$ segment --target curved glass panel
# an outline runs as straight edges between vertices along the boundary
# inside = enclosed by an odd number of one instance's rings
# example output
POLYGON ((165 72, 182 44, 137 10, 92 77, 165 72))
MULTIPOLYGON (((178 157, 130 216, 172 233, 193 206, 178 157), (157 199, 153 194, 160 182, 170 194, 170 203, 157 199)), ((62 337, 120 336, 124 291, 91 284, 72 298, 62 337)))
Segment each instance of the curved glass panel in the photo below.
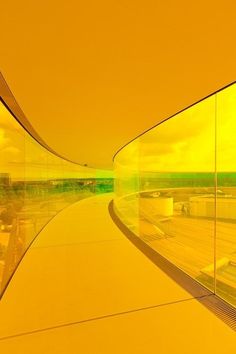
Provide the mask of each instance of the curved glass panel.
POLYGON ((113 183, 112 173, 108 171, 102 171, 82 166, 66 161, 50 152, 33 139, 12 116, 2 103, 0 103, 0 223, 0 296, 1 296, 17 266, 31 243, 40 231, 54 215, 67 206, 81 199, 100 193, 112 191, 113 183))
POLYGON ((143 241, 160 254, 213 292, 235 305, 236 301, 236 232, 235 224, 236 216, 236 184, 236 173, 233 155, 236 148, 235 141, 236 85, 234 84, 210 96, 151 129, 124 147, 114 158, 115 176, 115 197, 114 202, 115 210, 121 221, 143 241))
MULTIPOLYGON (((216 294, 222 297, 227 301, 236 306, 236 162, 235 162, 236 148, 236 84, 226 89, 219 92, 216 96, 217 122, 217 135, 216 139, 217 143, 217 185, 216 222, 216 267, 215 271, 216 275, 216 294)), ((208 270, 208 277, 213 276, 208 270)))

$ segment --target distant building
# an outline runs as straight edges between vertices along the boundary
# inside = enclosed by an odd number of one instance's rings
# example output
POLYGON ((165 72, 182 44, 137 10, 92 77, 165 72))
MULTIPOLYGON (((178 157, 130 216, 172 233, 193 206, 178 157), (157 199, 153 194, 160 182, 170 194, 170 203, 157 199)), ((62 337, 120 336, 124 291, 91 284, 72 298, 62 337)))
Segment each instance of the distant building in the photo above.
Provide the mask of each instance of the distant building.
POLYGON ((10 174, 8 173, 0 173, 0 187, 4 187, 9 186, 11 185, 11 181, 10 174))
MULTIPOLYGON (((197 197, 190 197, 190 216, 199 217, 204 217, 215 218, 215 196, 199 196, 197 197)), ((229 196, 230 197, 224 196, 217 196, 216 203, 216 214, 217 218, 221 219, 225 219, 236 220, 236 198, 229 196)))

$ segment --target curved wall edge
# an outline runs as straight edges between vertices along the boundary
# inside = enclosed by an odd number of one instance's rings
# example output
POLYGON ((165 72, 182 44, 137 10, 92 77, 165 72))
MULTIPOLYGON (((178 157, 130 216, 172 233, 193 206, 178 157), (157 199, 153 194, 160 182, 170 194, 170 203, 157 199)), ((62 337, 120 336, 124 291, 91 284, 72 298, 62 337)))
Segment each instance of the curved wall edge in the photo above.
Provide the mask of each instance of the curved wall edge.
POLYGON ((77 165, 83 166, 83 165, 77 162, 71 160, 59 154, 49 146, 48 145, 35 130, 27 118, 17 102, 4 77, 0 71, 0 99, 2 103, 22 126, 37 142, 48 150, 55 155, 69 162, 73 163, 77 165))
POLYGON ((236 83, 236 80, 233 81, 210 94, 182 109, 178 111, 172 115, 164 118, 159 122, 155 125, 146 130, 142 133, 138 135, 121 147, 119 148, 113 156, 113 163, 117 154, 122 151, 125 147, 134 141, 158 126, 170 119, 190 108, 206 99, 219 92, 236 83))

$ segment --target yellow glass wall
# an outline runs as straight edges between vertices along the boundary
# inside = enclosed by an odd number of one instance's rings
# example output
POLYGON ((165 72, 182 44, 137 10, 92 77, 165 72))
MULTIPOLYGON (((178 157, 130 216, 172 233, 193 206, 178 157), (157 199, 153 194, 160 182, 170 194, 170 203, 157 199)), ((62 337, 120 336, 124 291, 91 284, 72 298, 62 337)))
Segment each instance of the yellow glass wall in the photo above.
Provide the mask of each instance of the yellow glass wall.
POLYGON ((1 103, 0 108, 0 296, 1 296, 21 259, 29 246, 40 231, 55 214, 72 203, 84 198, 100 193, 113 191, 113 179, 110 171, 102 171, 78 165, 62 159, 45 149, 29 135, 1 103))
POLYGON ((234 84, 203 100, 181 112, 145 133, 124 147, 114 158, 115 174, 115 211, 122 221, 141 239, 160 254, 209 289, 225 299, 232 304, 236 304, 236 173, 234 158, 236 151, 235 135, 236 131, 236 85, 234 84))
POLYGON ((140 140, 136 139, 124 149, 121 150, 115 160, 114 167, 115 180, 114 181, 114 188, 116 195, 115 201, 116 211, 120 216, 125 224, 134 232, 137 234, 139 233, 139 192, 140 188, 139 183, 139 158, 138 160, 139 152, 139 141, 140 140))
POLYGON ((217 158, 217 185, 216 222, 216 267, 215 271, 216 275, 216 293, 227 301, 236 306, 236 162, 235 158, 236 154, 236 84, 226 89, 221 91, 216 95, 217 129, 217 134, 216 138, 217 146, 216 154, 217 158))

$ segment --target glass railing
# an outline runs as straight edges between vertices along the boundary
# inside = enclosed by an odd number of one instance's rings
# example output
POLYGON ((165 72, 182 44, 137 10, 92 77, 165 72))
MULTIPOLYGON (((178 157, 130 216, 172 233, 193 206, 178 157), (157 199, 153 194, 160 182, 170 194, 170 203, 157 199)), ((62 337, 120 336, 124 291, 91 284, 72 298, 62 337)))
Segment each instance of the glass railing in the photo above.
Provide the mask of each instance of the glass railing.
POLYGON ((100 193, 112 192, 113 188, 113 180, 111 171, 97 170, 79 165, 68 161, 57 156, 39 144, 18 122, 10 113, 4 104, 0 102, 0 225, 0 296, 2 295, 17 266, 28 248, 36 236, 54 215, 67 206, 81 199, 100 193))
POLYGON ((114 159, 115 175, 115 195, 114 204, 116 213, 124 224, 138 237, 156 251, 203 285, 232 305, 236 306, 236 164, 235 160, 236 150, 236 84, 234 83, 191 106, 146 132, 128 144, 116 154, 114 159))

